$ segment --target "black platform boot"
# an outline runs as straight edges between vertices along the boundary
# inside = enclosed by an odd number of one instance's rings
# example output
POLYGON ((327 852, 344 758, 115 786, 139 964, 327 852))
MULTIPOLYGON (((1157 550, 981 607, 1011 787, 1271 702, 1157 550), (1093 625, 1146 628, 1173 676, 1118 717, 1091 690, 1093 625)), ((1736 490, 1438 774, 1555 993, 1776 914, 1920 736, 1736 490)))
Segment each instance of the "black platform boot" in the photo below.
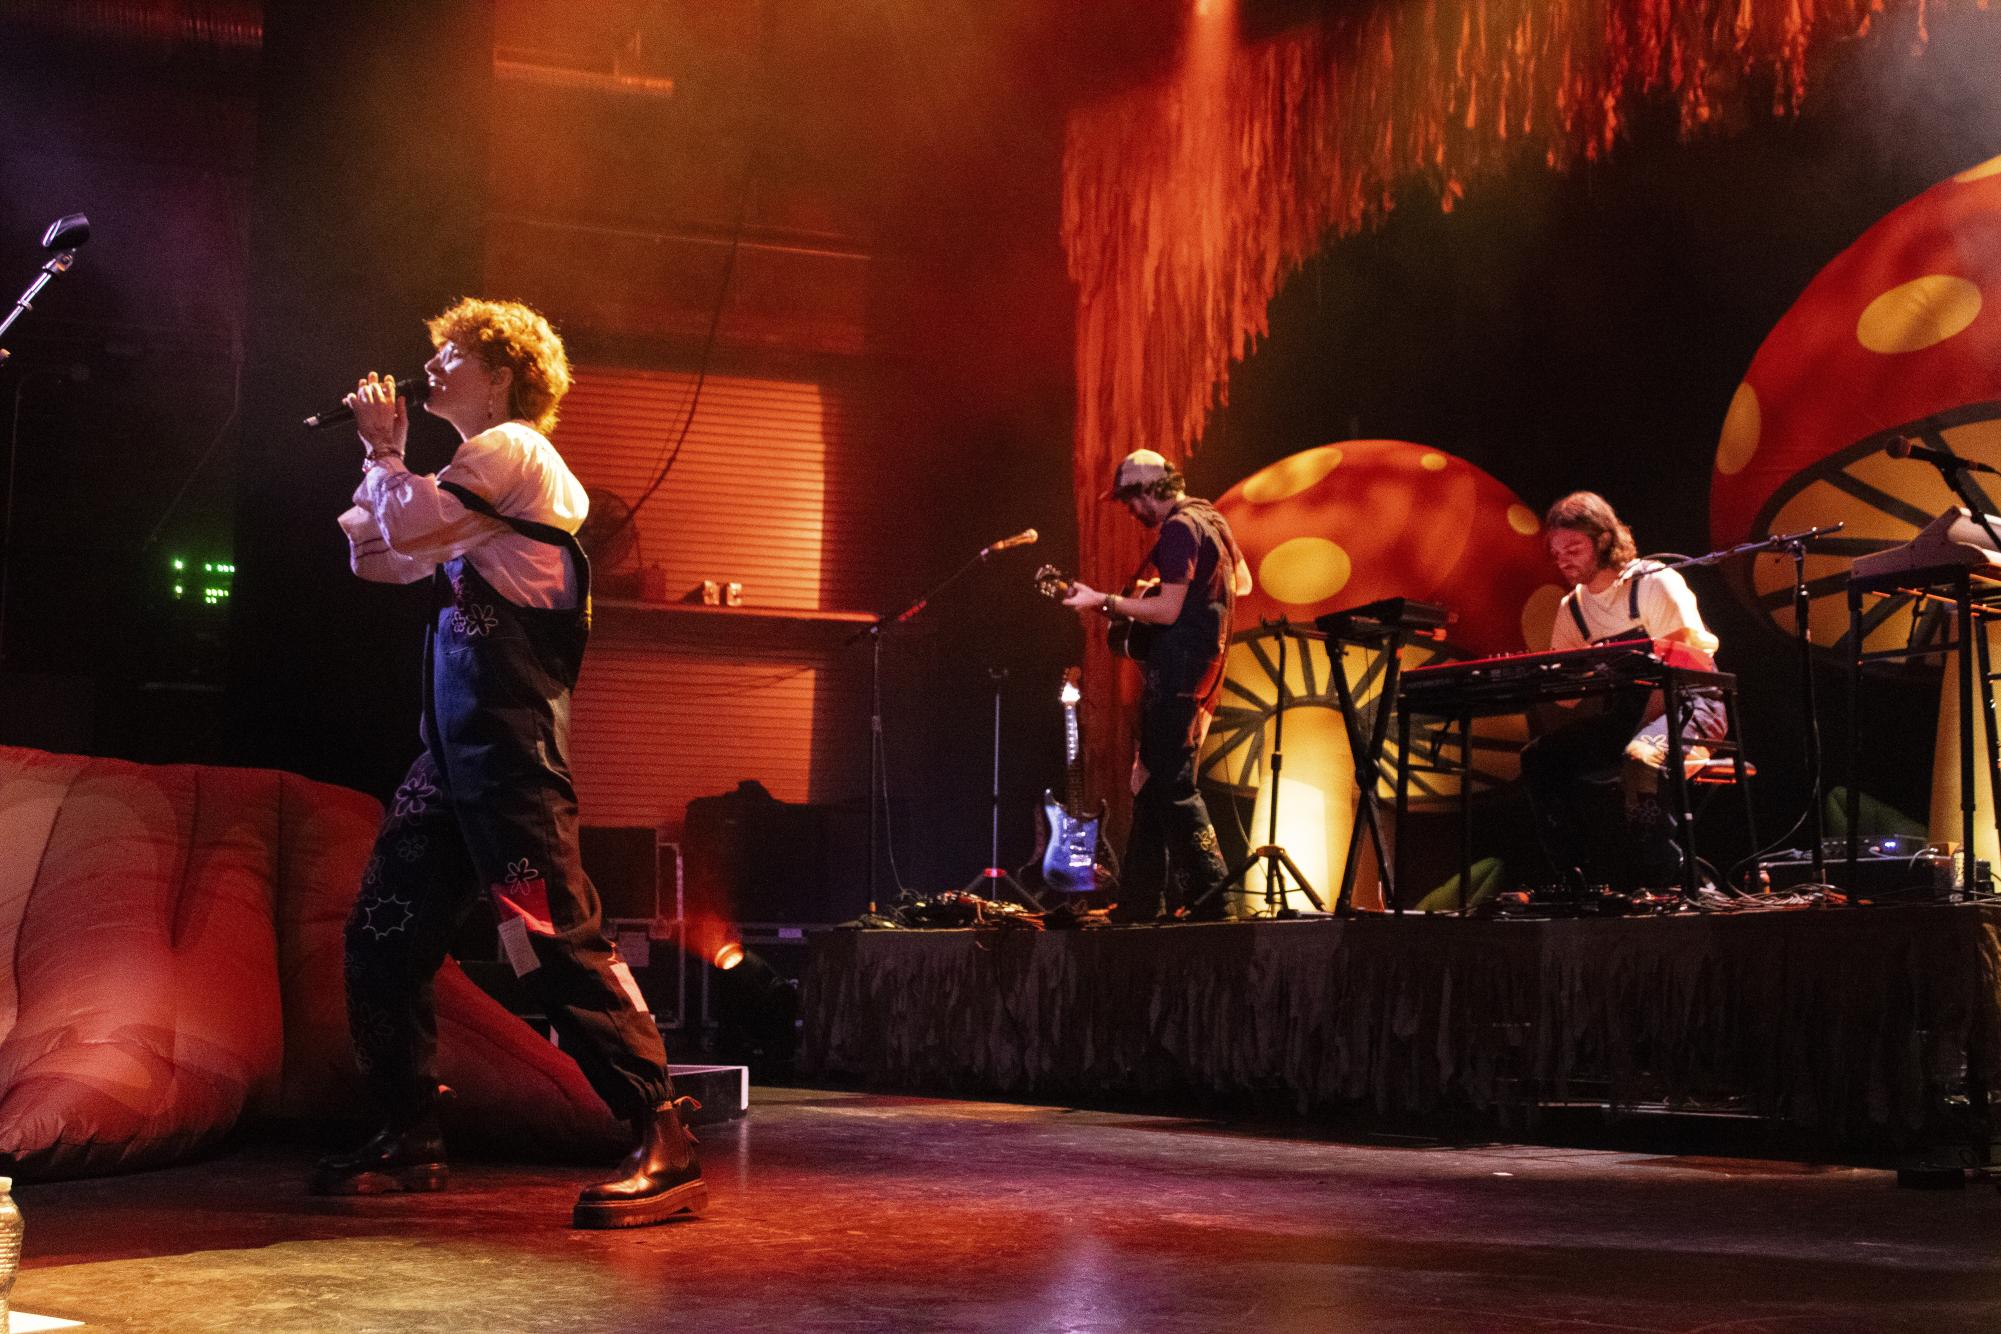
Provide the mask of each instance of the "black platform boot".
POLYGON ((438 1113, 442 1103, 452 1095, 449 1087, 439 1084, 412 1114, 394 1117, 359 1149, 321 1159, 309 1184, 310 1193, 321 1195, 369 1195, 396 1192, 425 1192, 443 1190, 448 1181, 448 1171, 438 1113))
POLYGON ((706 1208, 708 1197, 694 1149, 695 1139, 682 1122, 681 1114, 699 1109, 700 1104, 690 1097, 675 1098, 646 1114, 635 1123, 640 1143, 623 1163, 624 1176, 583 1190, 573 1210, 573 1227, 595 1229, 636 1227, 660 1223, 677 1215, 692 1216, 706 1208))

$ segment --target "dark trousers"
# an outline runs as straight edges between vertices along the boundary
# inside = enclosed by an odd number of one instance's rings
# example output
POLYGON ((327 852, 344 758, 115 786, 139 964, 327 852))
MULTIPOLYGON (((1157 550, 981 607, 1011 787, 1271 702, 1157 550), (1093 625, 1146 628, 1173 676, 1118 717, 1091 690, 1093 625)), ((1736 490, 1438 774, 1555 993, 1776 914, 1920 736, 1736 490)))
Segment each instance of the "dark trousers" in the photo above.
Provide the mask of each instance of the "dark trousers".
MULTIPOLYGON (((1208 811, 1196 785, 1196 748, 1192 739, 1200 704, 1193 695, 1158 693, 1149 687, 1143 699, 1138 742, 1139 761, 1148 776, 1134 800, 1131 831, 1122 868, 1120 903, 1122 916, 1148 918, 1166 910, 1195 906, 1223 882, 1226 873, 1208 811)), ((1220 907, 1212 898, 1207 906, 1220 907)))
MULTIPOLYGON (((1574 868, 1590 883, 1605 883, 1621 889, 1670 886, 1680 880, 1681 851, 1676 839, 1676 822, 1662 797, 1661 780, 1648 782, 1645 793, 1628 791, 1625 770, 1642 762, 1627 755, 1628 746, 1642 730, 1650 693, 1638 689, 1604 698, 1602 709, 1581 715, 1531 741, 1521 754, 1521 772, 1535 813, 1537 833, 1553 872, 1561 879, 1574 868)), ((1723 736, 1724 714, 1716 700, 1690 699, 1681 729, 1684 746, 1723 736)), ((1665 721, 1657 718, 1645 731, 1665 737, 1665 721)), ((1633 769, 1657 780, 1653 771, 1633 769)))
POLYGON ((1630 886, 1636 873, 1629 855, 1619 773, 1626 746, 1640 726, 1646 704, 1645 691, 1607 698, 1602 709, 1573 719, 1533 739, 1521 752, 1521 772, 1535 815, 1537 836, 1554 873, 1561 878, 1574 869, 1588 882, 1630 886))
POLYGON ((428 750, 414 762, 380 828, 345 935, 345 964, 350 1025, 358 1065, 386 1115, 406 1116, 425 1102, 436 1082, 436 1022, 433 981, 457 926, 478 900, 485 885, 504 890, 531 877, 546 888, 552 934, 528 934, 539 965, 523 979, 539 996, 563 1046, 616 1116, 632 1120, 673 1096, 663 1047, 653 1022, 633 1004, 613 967, 616 954, 602 932, 599 900, 577 860, 575 805, 564 780, 544 768, 506 775, 507 781, 477 781, 478 801, 456 794, 428 750))

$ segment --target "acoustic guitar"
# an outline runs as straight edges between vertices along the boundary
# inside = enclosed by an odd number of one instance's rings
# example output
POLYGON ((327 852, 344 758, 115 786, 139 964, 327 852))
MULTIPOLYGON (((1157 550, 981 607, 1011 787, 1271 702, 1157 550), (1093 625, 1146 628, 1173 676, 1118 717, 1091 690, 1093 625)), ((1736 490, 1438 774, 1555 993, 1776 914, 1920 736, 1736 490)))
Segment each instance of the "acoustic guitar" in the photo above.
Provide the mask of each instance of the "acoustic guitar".
POLYGON ((1078 705, 1081 699, 1079 668, 1067 668, 1059 697, 1065 715, 1066 769, 1065 798, 1061 802, 1046 788, 1040 813, 1040 866, 1044 883, 1050 888, 1067 893, 1087 893, 1099 888, 1098 857, 1099 830, 1107 808, 1101 799, 1095 814, 1085 816, 1078 705))
MULTIPOLYGON (((1114 654, 1137 661, 1145 660, 1161 627, 1115 616, 1107 627, 1107 643, 1114 654)), ((1035 574, 1036 588, 1045 596, 1060 601, 1069 595, 1075 584, 1054 565, 1042 565, 1035 574)), ((1145 598, 1156 596, 1160 593, 1159 580, 1150 578, 1138 580, 1119 596, 1145 598)))

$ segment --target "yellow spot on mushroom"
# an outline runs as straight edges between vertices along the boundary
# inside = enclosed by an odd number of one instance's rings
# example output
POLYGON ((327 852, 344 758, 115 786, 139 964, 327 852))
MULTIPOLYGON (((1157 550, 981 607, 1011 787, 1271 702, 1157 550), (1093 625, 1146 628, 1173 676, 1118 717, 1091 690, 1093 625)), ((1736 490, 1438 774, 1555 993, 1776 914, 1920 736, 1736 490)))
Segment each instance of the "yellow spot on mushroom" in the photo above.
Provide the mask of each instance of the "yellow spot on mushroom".
POLYGON ((1446 468, 1448 461, 1445 455, 1435 452, 1428 452, 1420 458, 1420 465, 1425 471, 1436 472, 1441 471, 1446 468))
POLYGON ((1244 498, 1254 504, 1266 504, 1281 500, 1311 488, 1343 462, 1343 451, 1337 446, 1329 445, 1301 452, 1268 466, 1246 481, 1243 492, 1244 498))
POLYGON ((1509 506, 1506 512, 1506 518, 1509 525, 1516 533, 1525 536, 1533 536, 1540 530, 1540 522, 1535 513, 1523 504, 1515 503, 1509 506))
POLYGON ((1331 540, 1319 537, 1299 537, 1283 542, 1263 558, 1258 569, 1258 583, 1275 600, 1293 604, 1312 604, 1333 596, 1345 586, 1351 575, 1351 560, 1345 550, 1331 540))
POLYGON ((1737 474, 1748 464, 1760 444, 1761 426, 1761 409, 1756 391, 1747 381, 1738 386, 1728 407, 1719 440, 1715 465, 1718 472, 1727 476, 1737 474))
POLYGON ((1566 591, 1552 584, 1546 584, 1537 588, 1525 602, 1521 613, 1520 622, 1524 644, 1539 649, 1545 647, 1550 643, 1553 627, 1560 603, 1566 591))
POLYGON ((2001 155, 1959 173, 1951 178, 1955 183, 1968 183, 2001 174, 2001 155))
POLYGON ((1858 341, 1870 351, 1887 354, 1916 351, 1935 345, 1965 329, 1981 311, 1982 299, 1978 286, 1955 275, 1931 274, 1903 283, 1877 296, 1864 310, 1855 329, 1858 341))

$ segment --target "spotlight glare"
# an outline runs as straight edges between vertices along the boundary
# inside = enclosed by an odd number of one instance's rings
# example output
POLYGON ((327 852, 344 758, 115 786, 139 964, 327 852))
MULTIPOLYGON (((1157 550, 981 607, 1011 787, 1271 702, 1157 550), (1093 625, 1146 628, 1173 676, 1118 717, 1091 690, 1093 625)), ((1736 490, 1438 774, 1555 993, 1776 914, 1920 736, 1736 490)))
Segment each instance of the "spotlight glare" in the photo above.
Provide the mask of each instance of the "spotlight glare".
POLYGON ((735 942, 727 942, 716 949, 712 957, 712 964, 720 970, 728 971, 742 964, 746 956, 742 944, 735 942))

